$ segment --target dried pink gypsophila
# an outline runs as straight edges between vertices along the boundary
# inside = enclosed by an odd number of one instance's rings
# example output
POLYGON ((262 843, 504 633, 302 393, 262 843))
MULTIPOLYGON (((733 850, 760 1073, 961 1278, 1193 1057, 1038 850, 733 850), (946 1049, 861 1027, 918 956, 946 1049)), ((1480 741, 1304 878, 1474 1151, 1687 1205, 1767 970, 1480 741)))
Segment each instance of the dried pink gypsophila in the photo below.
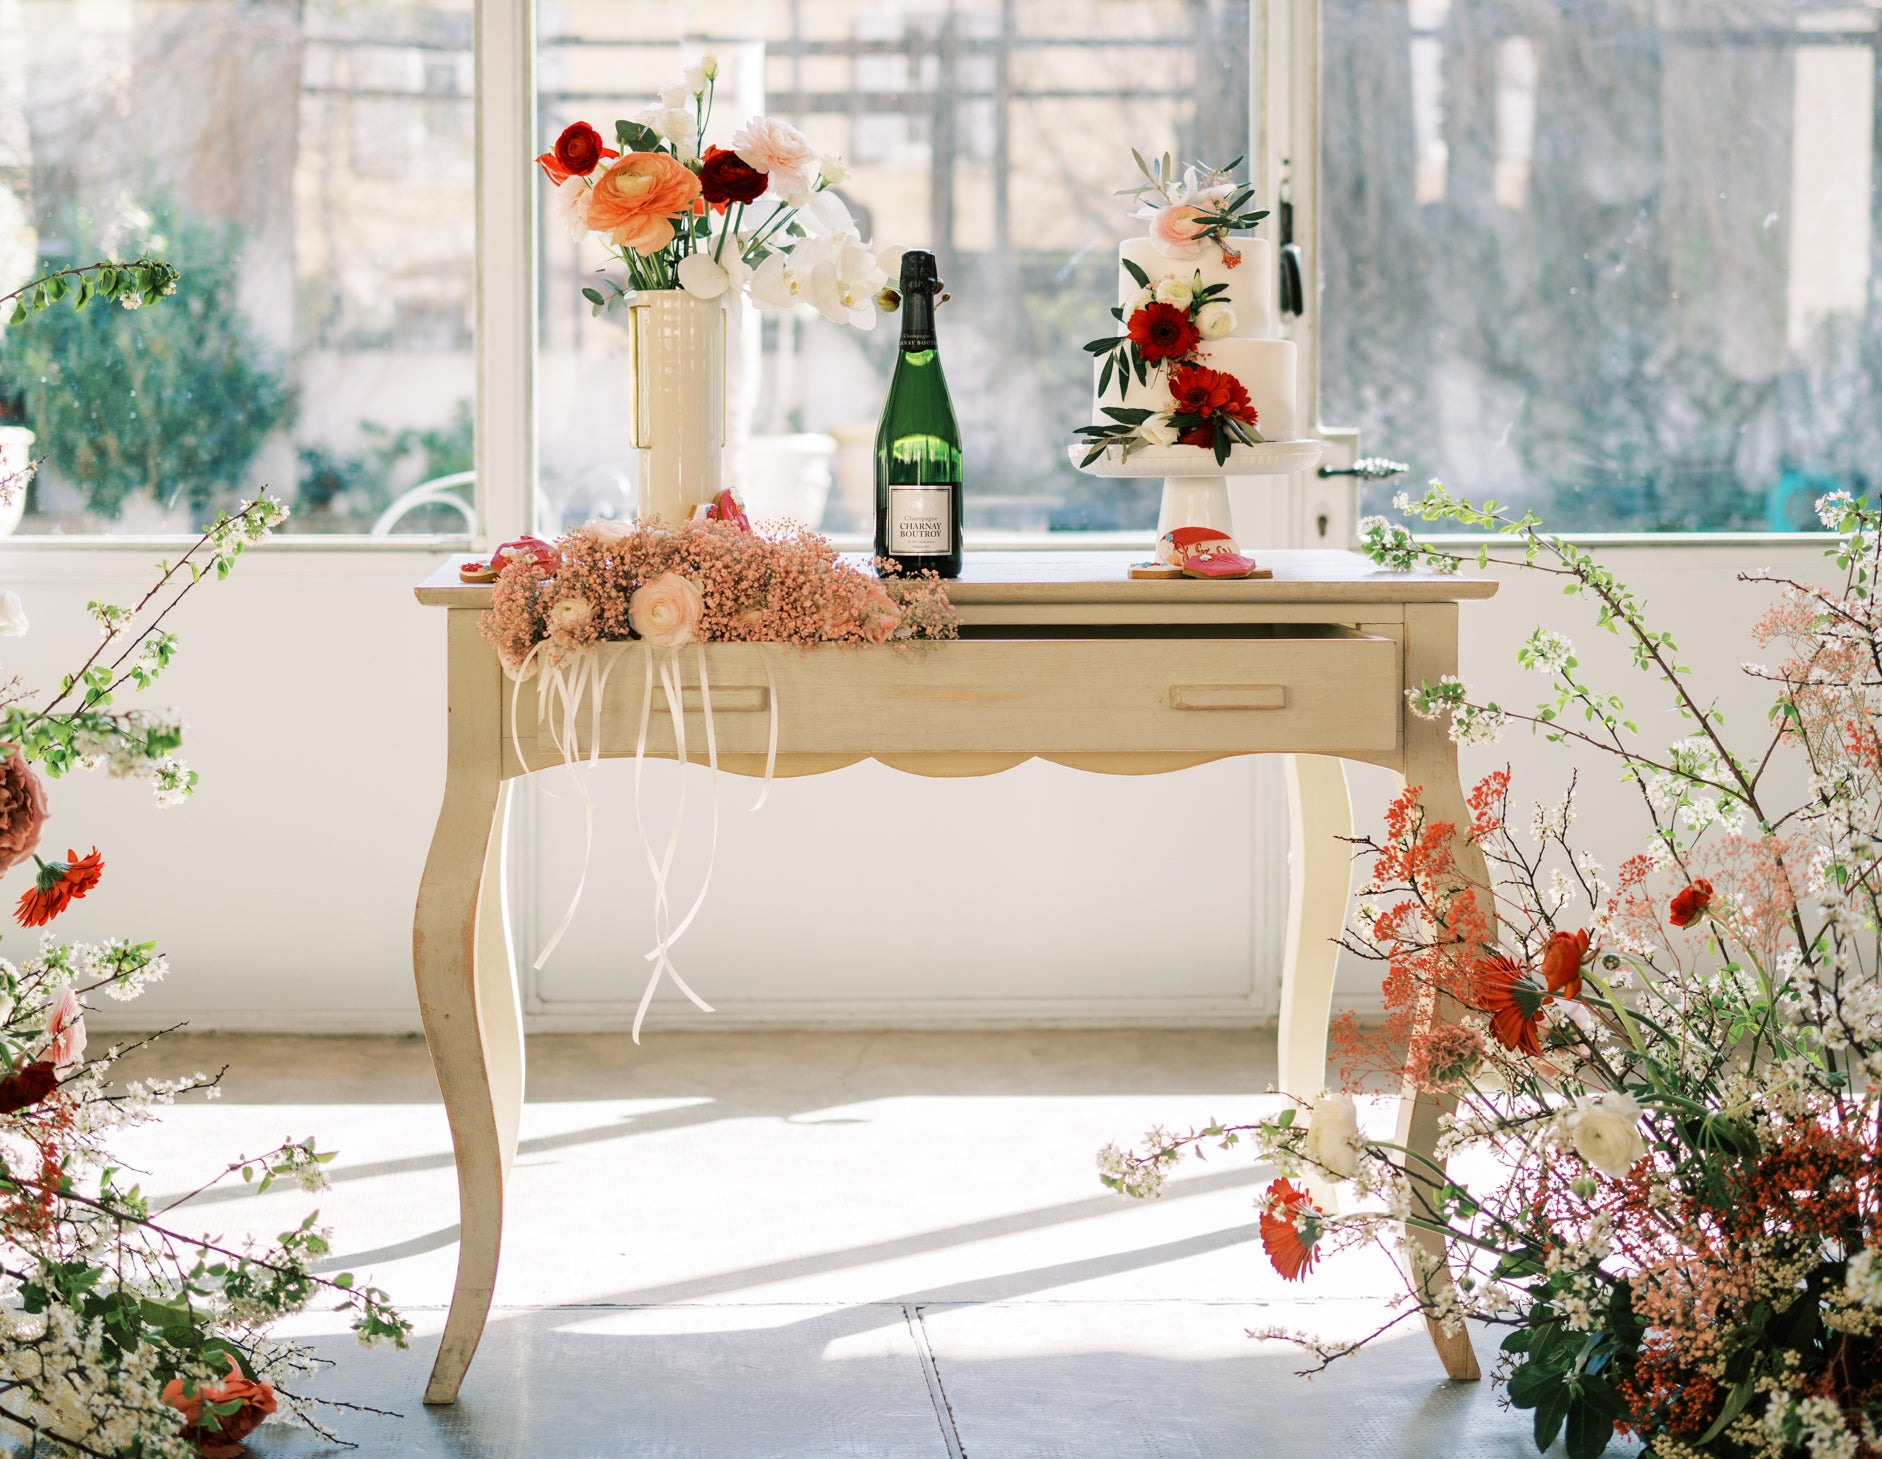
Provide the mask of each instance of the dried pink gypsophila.
POLYGON ((638 586, 671 571, 687 578, 699 589, 704 607, 698 631, 704 640, 795 643, 800 646, 956 637, 959 621, 940 579, 931 573, 885 581, 842 558, 826 538, 804 530, 763 538, 724 521, 690 521, 673 530, 648 524, 589 523, 558 542, 559 565, 553 580, 543 580, 534 560, 511 559, 500 576, 481 629, 514 670, 539 643, 552 660, 599 641, 630 639, 629 602, 638 586))

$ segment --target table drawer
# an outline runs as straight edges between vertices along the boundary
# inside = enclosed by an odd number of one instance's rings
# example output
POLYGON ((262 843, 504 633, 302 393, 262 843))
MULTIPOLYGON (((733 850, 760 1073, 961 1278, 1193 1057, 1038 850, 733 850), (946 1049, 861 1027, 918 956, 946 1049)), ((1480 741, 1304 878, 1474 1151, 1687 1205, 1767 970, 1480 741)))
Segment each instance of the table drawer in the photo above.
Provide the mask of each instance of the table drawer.
MULTIPOLYGON (((926 754, 1055 755, 1136 753, 1201 754, 1290 750, 1389 751, 1397 745, 1400 707, 1399 645, 1391 638, 1342 635, 1321 637, 961 640, 895 649, 825 647, 806 652, 779 646, 720 644, 706 648, 706 661, 720 754, 763 754, 775 684, 780 755, 889 757, 926 754)), ((633 754, 646 672, 646 649, 631 643, 605 645, 600 652, 609 670, 602 717, 603 755, 633 754)), ((696 650, 680 654, 690 759, 705 757, 696 650)), ((545 734, 539 734, 533 681, 518 698, 517 747, 532 764, 554 753, 545 734)), ((651 752, 671 756, 674 736, 657 684, 647 746, 651 752)), ((586 702, 578 718, 586 750, 592 721, 586 702)))

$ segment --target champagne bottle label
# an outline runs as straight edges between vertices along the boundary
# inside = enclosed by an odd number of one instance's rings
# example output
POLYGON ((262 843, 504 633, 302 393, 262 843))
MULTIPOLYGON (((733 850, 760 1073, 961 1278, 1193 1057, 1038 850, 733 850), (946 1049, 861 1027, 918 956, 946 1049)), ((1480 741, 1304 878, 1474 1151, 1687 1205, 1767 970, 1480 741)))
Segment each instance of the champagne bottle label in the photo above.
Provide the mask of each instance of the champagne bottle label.
POLYGON ((913 556, 942 556, 952 552, 952 489, 950 485, 890 484, 888 488, 887 545, 890 554, 913 556))

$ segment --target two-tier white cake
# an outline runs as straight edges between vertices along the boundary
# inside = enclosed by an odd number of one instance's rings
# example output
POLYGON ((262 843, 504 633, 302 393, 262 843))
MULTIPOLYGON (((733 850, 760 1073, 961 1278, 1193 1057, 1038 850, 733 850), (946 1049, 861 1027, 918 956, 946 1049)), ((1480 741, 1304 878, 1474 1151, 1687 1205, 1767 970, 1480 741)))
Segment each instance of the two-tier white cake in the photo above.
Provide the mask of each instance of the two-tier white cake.
MULTIPOLYGON (((1231 375, 1243 385, 1257 413, 1256 430, 1268 441, 1290 441, 1300 435, 1296 409, 1296 351, 1294 342, 1278 337, 1275 257, 1267 240, 1247 235, 1229 235, 1227 245, 1239 255, 1239 264, 1230 268, 1223 247, 1209 237, 1197 240, 1195 258, 1167 257, 1148 236, 1128 239, 1119 244, 1118 299, 1127 328, 1134 304, 1145 291, 1126 263, 1142 271, 1152 292, 1166 279, 1191 284, 1200 274, 1200 286, 1226 285, 1225 292, 1213 297, 1233 311, 1233 326, 1220 337, 1202 339, 1191 356, 1195 364, 1231 375)), ((1169 384, 1171 365, 1154 366, 1145 384, 1132 375, 1127 386, 1115 369, 1108 387, 1094 394, 1093 423, 1106 424, 1102 406, 1146 407, 1160 415, 1171 411, 1174 403, 1169 384)), ((1094 385, 1105 367, 1102 356, 1095 367, 1094 385)))

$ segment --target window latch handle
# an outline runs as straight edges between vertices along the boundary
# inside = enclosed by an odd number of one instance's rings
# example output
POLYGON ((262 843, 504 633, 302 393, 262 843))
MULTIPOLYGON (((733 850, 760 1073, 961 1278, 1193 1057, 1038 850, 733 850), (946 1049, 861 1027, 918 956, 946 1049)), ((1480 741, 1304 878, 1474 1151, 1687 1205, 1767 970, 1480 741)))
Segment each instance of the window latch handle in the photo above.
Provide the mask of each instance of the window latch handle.
POLYGON ((1408 464, 1380 457, 1364 457, 1357 460, 1352 466, 1336 468, 1323 465, 1318 468, 1318 477, 1325 478, 1351 476, 1371 481, 1384 480, 1406 473, 1410 468, 1408 464))

